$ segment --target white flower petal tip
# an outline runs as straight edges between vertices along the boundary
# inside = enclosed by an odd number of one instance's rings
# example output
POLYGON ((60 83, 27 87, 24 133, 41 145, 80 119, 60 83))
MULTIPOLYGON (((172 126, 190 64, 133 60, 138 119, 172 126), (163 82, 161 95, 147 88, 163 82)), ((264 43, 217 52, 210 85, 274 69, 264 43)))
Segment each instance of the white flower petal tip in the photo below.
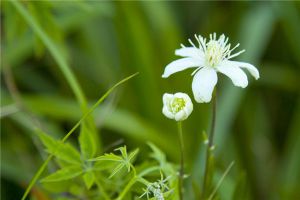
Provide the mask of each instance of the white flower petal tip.
POLYGON ((203 52, 201 52, 198 48, 194 47, 182 47, 182 48, 175 50, 175 55, 185 57, 192 57, 196 58, 200 56, 203 56, 203 52))
POLYGON ((167 118, 176 120, 177 121, 182 121, 188 118, 188 117, 191 113, 193 110, 193 106, 192 102, 190 98, 187 94, 178 92, 180 93, 171 94, 165 93, 163 96, 163 107, 162 112, 167 118))
POLYGON ((212 95, 214 88, 217 83, 218 77, 217 79, 217 74, 215 70, 211 68, 207 67, 200 69, 195 75, 192 84, 192 88, 195 100, 199 103, 207 103, 211 101, 212 95))
POLYGON ((194 77, 192 85, 192 88, 195 100, 199 103, 205 103, 210 102, 214 88, 217 82, 217 72, 224 74, 230 78, 235 86, 243 88, 247 87, 248 83, 248 80, 246 75, 242 69, 245 68, 256 80, 260 78, 260 74, 256 67, 250 64, 245 62, 231 61, 231 59, 246 51, 242 50, 235 53, 232 52, 241 44, 237 44, 232 49, 228 39, 224 34, 221 34, 218 39, 216 33, 210 34, 209 39, 204 38, 200 35, 195 35, 196 41, 195 45, 189 38, 189 43, 193 46, 189 47, 186 47, 182 44, 180 49, 175 50, 175 54, 184 57, 174 61, 167 65, 163 74, 162 77, 166 78, 175 73, 189 68, 196 67, 193 73, 194 77))
POLYGON ((247 87, 248 83, 248 80, 246 75, 240 68, 233 65, 234 66, 224 64, 217 67, 217 70, 230 78, 235 86, 241 87, 243 88, 247 87))
POLYGON ((224 61, 223 64, 226 65, 236 66, 236 67, 248 69, 246 70, 249 71, 249 72, 256 80, 260 78, 260 74, 257 68, 250 64, 245 62, 233 61, 232 61, 226 60, 228 61, 224 61))
POLYGON ((173 74, 177 72, 182 71, 189 68, 195 67, 199 67, 202 63, 200 59, 193 58, 187 57, 188 58, 184 58, 176 60, 167 65, 162 76, 164 78, 166 78, 173 74))

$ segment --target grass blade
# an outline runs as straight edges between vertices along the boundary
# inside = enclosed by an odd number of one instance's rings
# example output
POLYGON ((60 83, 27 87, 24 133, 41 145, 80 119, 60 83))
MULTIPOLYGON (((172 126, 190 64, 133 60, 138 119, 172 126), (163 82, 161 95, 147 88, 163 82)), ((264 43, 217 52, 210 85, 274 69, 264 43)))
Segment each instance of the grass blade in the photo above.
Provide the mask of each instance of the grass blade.
POLYGON ((209 199, 207 200, 212 200, 217 191, 221 185, 223 181, 229 172, 232 167, 233 167, 234 163, 234 162, 235 161, 231 162, 229 166, 227 168, 220 179, 215 188, 209 197, 209 199))
MULTIPOLYGON (((113 86, 96 102, 82 117, 68 133, 63 137, 61 141, 62 143, 66 141, 68 138, 79 126, 95 109, 115 88, 132 78, 138 74, 139 73, 135 73, 135 74, 129 76, 120 81, 113 86)), ((27 196, 38 179, 46 167, 48 163, 49 163, 53 156, 53 154, 50 154, 46 160, 44 162, 32 179, 25 192, 23 195, 22 200, 25 200, 27 196)))

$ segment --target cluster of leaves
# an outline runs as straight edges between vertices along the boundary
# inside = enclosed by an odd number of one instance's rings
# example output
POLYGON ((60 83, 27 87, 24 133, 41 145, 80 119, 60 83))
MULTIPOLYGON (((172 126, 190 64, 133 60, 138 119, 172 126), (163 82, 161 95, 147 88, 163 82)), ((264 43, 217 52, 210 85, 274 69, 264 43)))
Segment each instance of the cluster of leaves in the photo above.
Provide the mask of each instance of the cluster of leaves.
MULTIPOLYGON (((174 198, 177 194, 177 174, 176 167, 172 164, 167 162, 165 154, 153 144, 149 143, 152 152, 150 155, 152 162, 147 159, 141 162, 137 165, 133 165, 139 150, 138 148, 128 153, 126 146, 116 148, 114 153, 106 153, 98 157, 94 157, 96 153, 95 145, 88 129, 82 128, 80 133, 79 140, 80 151, 69 143, 63 143, 40 130, 35 131, 46 148, 46 150, 49 154, 54 155, 56 165, 54 166, 57 170, 42 179, 41 182, 46 189, 54 194, 64 193, 63 199, 100 199, 132 199, 132 197, 161 199, 174 198), (156 181, 160 174, 161 180, 156 181), (164 176, 169 178, 163 179, 164 176)), ((58 195, 60 200, 63 195, 58 195)))

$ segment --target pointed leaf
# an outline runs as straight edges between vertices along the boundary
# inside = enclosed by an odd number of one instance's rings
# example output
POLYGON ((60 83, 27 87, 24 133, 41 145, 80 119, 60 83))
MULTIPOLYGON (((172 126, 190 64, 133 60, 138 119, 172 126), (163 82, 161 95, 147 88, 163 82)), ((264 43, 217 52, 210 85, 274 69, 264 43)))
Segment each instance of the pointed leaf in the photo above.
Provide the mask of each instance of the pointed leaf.
POLYGON ((110 154, 105 154, 96 158, 88 160, 91 161, 111 161, 120 162, 124 159, 123 158, 119 156, 112 153, 108 153, 110 154))
POLYGON ((123 163, 118 164, 113 170, 110 176, 109 175, 109 180, 111 178, 117 173, 124 167, 126 163, 122 162, 123 163))
POLYGON ((83 179, 88 190, 89 189, 90 189, 93 184, 94 184, 95 178, 94 173, 92 171, 88 171, 83 175, 83 179))
POLYGON ((42 178, 42 182, 55 182, 59 181, 68 180, 76 177, 83 173, 82 168, 81 166, 77 165, 71 165, 73 166, 66 167, 57 171, 43 179, 42 178))
POLYGON ((163 163, 166 163, 166 157, 165 155, 157 146, 150 142, 146 143, 149 145, 152 150, 152 152, 150 156, 163 165, 163 163))
POLYGON ((120 147, 114 150, 116 151, 120 151, 123 158, 127 158, 127 149, 125 145, 124 147, 120 147))
POLYGON ((130 152, 129 156, 128 157, 129 162, 130 161, 134 159, 134 158, 137 154, 139 151, 139 149, 135 149, 134 151, 130 152))
POLYGON ((37 130, 36 132, 43 143, 47 149, 47 150, 49 153, 53 153, 57 158, 65 161, 71 163, 77 164, 81 163, 81 160, 79 152, 72 146, 69 144, 64 144, 56 140, 47 134, 40 130, 37 130))
POLYGON ((83 156, 83 158, 88 159, 92 158, 95 154, 96 152, 96 144, 95 139, 92 134, 91 129, 90 131, 86 123, 83 123, 79 138, 80 150, 81 148, 81 153, 83 156))

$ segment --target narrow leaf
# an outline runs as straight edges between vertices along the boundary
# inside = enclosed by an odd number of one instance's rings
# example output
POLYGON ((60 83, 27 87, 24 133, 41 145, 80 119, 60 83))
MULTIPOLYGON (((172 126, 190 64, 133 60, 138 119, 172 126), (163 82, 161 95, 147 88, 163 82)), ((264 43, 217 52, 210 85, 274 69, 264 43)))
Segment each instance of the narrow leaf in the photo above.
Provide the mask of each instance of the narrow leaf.
MULTIPOLYGON (((61 139, 61 142, 64 143, 69 137, 80 125, 96 108, 99 104, 103 102, 106 97, 117 87, 130 79, 137 75, 139 73, 136 73, 123 79, 110 88, 92 107, 92 108, 89 109, 82 117, 74 126, 66 135, 65 137, 61 139)), ((25 200, 31 189, 34 185, 42 173, 45 169, 48 163, 49 163, 53 156, 53 154, 52 154, 48 156, 48 157, 44 162, 32 179, 27 187, 25 192, 22 197, 22 200, 25 200)), ((53 152, 55 152, 59 149, 57 149, 53 152)))
POLYGON ((95 177, 93 172, 92 171, 88 171, 83 175, 83 179, 88 190, 89 189, 90 189, 92 185, 93 185, 95 181, 95 177))
POLYGON ((117 173, 124 167, 126 163, 122 162, 123 163, 118 164, 113 170, 110 176, 109 175, 109 180, 111 178, 117 173))
POLYGON ((110 154, 105 154, 96 158, 88 160, 91 161, 110 161, 121 162, 123 160, 122 157, 119 156, 112 153, 108 153, 110 154))
POLYGON ((43 143, 47 149, 47 150, 50 154, 54 154, 57 158, 65 161, 70 163, 79 164, 81 163, 81 160, 79 152, 72 146, 69 144, 65 144, 61 143, 39 129, 36 132, 40 139, 43 143))
POLYGON ((82 154, 84 159, 88 159, 92 158, 95 155, 96 151, 96 144, 93 136, 91 131, 90 131, 85 123, 84 123, 81 130, 79 138, 79 142, 81 151, 81 155, 82 154))
POLYGON ((81 166, 77 165, 75 166, 66 167, 57 171, 52 174, 51 174, 45 178, 40 181, 44 182, 55 182, 59 181, 68 180, 76 177, 83 173, 82 170, 81 166))

